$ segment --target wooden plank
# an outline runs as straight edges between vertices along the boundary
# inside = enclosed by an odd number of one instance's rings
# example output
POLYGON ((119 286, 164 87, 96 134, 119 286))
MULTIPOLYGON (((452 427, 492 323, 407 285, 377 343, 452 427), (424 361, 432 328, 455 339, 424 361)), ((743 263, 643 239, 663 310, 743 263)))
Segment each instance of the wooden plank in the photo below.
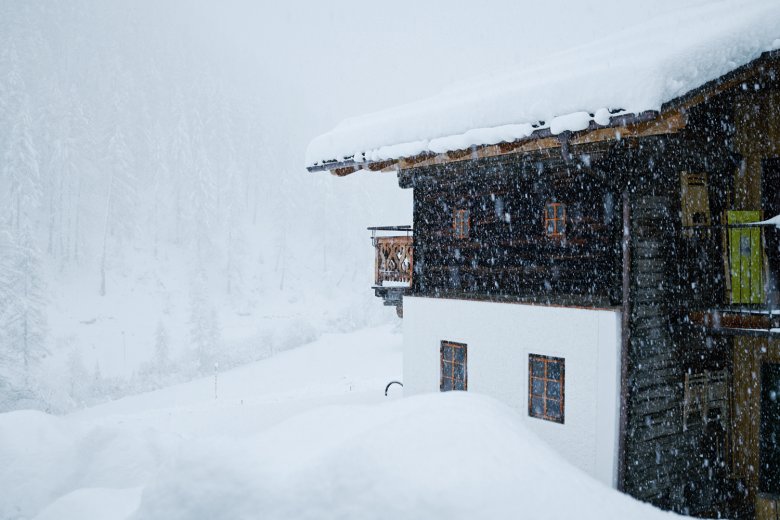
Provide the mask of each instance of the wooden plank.
POLYGON ((366 163, 364 168, 371 171, 395 171, 396 160, 385 160, 385 161, 373 162, 366 163))
POLYGON ((351 174, 359 170, 360 168, 353 166, 346 166, 348 167, 337 168, 330 170, 331 174, 339 177, 343 177, 347 175, 351 174))
POLYGON ((630 351, 631 309, 630 293, 631 277, 631 211, 629 194, 626 190, 622 195, 622 236, 621 240, 622 256, 622 295, 621 318, 621 344, 620 367, 620 388, 618 469, 617 488, 621 491, 625 491, 626 465, 625 452, 626 454, 629 398, 628 377, 629 355, 630 351))
MULTIPOLYGON (((446 152, 432 156, 428 154, 398 160, 398 168, 402 170, 437 164, 447 164, 455 162, 475 160, 511 154, 522 154, 532 152, 548 151, 561 148, 561 140, 557 137, 545 137, 520 140, 509 143, 502 143, 495 145, 485 145, 467 149, 446 152)), ((578 146, 628 138, 636 138, 675 133, 685 128, 687 124, 687 117, 682 110, 676 110, 656 120, 644 122, 629 126, 609 127, 578 132, 569 140, 569 144, 578 146)))

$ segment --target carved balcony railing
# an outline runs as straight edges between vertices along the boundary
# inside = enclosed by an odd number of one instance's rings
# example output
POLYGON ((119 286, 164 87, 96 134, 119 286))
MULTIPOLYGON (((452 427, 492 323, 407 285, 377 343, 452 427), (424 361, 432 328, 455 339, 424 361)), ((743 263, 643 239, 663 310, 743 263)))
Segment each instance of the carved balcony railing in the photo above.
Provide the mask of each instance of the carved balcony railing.
POLYGON ((376 295, 383 298, 385 305, 392 305, 396 306, 398 314, 402 316, 402 296, 411 289, 413 270, 413 239, 411 226, 385 226, 368 228, 372 233, 372 242, 375 248, 375 270, 374 289, 376 295), (398 235, 401 231, 404 235, 398 235))

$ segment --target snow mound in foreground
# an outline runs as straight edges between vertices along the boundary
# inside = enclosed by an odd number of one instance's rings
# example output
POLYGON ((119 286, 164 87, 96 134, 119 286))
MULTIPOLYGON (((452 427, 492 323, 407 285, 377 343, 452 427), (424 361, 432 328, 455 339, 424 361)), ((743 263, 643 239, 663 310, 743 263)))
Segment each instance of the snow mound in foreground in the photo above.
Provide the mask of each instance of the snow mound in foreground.
POLYGON ((674 517, 607 488, 568 464, 523 426, 515 412, 489 398, 463 393, 453 393, 410 398, 379 406, 324 407, 302 414, 258 434, 238 439, 188 442, 144 489, 135 519, 220 519, 267 518, 302 519, 329 518, 351 519, 524 518, 547 519, 649 519, 674 517))

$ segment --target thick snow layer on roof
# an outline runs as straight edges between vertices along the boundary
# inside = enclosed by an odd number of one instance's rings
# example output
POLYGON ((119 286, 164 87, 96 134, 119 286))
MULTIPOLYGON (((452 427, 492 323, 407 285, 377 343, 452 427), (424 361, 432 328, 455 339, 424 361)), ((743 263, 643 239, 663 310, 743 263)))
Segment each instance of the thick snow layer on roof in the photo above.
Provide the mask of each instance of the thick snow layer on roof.
POLYGON ((780 3, 776 0, 725 0, 698 4, 628 27, 603 29, 609 36, 595 42, 549 56, 532 67, 508 71, 454 85, 438 95, 411 104, 345 120, 331 131, 311 141, 306 154, 306 166, 354 158, 355 162, 394 159, 429 152, 441 152, 512 141, 526 137, 539 128, 549 128, 552 134, 585 129, 591 121, 604 125, 614 113, 639 113, 649 110, 660 110, 661 105, 758 58, 763 52, 780 48, 780 3))

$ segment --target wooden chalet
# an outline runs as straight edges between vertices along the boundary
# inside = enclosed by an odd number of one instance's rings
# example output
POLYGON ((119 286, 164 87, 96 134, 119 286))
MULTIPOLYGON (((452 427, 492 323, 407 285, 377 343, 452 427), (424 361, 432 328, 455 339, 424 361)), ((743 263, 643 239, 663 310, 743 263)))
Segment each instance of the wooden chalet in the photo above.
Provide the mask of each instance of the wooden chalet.
POLYGON ((490 393, 521 410, 530 425, 574 463, 606 483, 659 507, 698 517, 778 519, 780 515, 780 230, 766 220, 780 214, 780 50, 770 50, 662 104, 661 108, 632 114, 618 109, 600 122, 591 120, 585 128, 555 132, 543 123, 528 136, 511 141, 391 158, 352 157, 311 163, 308 169, 342 176, 361 170, 396 173, 401 188, 414 190, 412 226, 372 228, 377 253, 374 291, 404 316, 404 382, 406 394, 453 389, 490 393))

